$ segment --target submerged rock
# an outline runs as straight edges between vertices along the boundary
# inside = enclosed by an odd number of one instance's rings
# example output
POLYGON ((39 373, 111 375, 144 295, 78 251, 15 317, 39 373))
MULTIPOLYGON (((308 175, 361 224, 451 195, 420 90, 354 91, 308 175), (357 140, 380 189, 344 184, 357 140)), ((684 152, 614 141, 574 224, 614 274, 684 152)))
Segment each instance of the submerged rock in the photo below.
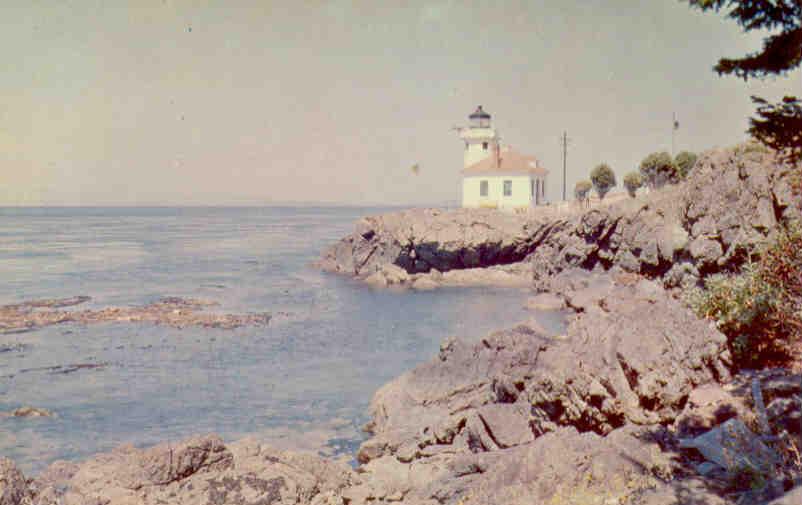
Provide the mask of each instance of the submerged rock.
POLYGON ((267 325, 272 317, 266 313, 244 314, 221 314, 201 312, 204 308, 218 305, 214 302, 176 297, 167 297, 153 303, 142 306, 118 308, 114 307, 97 310, 67 311, 53 310, 37 310, 41 308, 62 307, 87 301, 88 297, 76 297, 68 299, 48 300, 37 300, 16 304, 0 306, 0 333, 13 333, 66 322, 88 324, 110 322, 127 322, 161 324, 180 328, 188 326, 197 326, 230 329, 248 325, 267 325))
POLYGON ((28 406, 23 406, 6 413, 0 413, 0 417, 4 416, 7 417, 33 418, 40 417, 53 417, 56 415, 49 411, 45 409, 28 406))

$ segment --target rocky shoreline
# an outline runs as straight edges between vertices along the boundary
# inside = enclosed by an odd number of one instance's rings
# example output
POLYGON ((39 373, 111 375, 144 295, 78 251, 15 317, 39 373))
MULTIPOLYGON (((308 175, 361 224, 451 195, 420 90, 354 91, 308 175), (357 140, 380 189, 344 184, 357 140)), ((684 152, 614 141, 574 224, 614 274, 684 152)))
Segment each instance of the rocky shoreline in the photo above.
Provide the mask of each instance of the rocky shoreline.
POLYGON ((356 225, 354 232, 324 251, 318 265, 326 271, 352 276, 376 286, 395 285, 414 287, 419 280, 426 279, 428 287, 436 287, 448 273, 470 269, 475 284, 494 284, 495 271, 507 269, 519 276, 530 276, 536 288, 545 291, 553 275, 567 269, 614 269, 658 280, 669 288, 692 285, 710 274, 736 270, 749 258, 749 252, 770 238, 780 223, 800 218, 791 189, 792 168, 778 163, 770 154, 746 145, 734 148, 713 150, 702 155, 686 181, 642 196, 587 210, 580 207, 561 213, 546 209, 523 215, 512 214, 480 209, 459 209, 451 211, 417 209, 361 219, 356 225))
POLYGON ((35 479, 27 479, 6 459, 0 464, 0 503, 7 504, 304 504, 489 504, 500 503, 635 504, 652 505, 698 503, 797 503, 800 491, 792 475, 780 471, 793 455, 779 453, 756 428, 756 411, 751 385, 758 382, 770 427, 800 442, 800 376, 783 369, 733 373, 725 338, 713 326, 699 319, 657 282, 634 275, 571 270, 555 277, 562 289, 549 294, 570 310, 570 323, 564 335, 549 335, 526 323, 491 334, 473 345, 453 338, 443 342, 439 355, 380 388, 371 404, 370 438, 358 449, 358 468, 308 454, 280 451, 252 439, 227 444, 213 434, 145 449, 123 447, 80 463, 56 462, 35 479), (771 483, 753 487, 754 476, 737 465, 745 458, 750 464, 770 466, 771 483), (739 429, 740 438, 708 438, 727 429, 739 429))
POLYGON ((565 215, 521 216, 492 212, 415 210, 363 219, 354 232, 323 253, 322 269, 356 277, 376 287, 434 289, 444 286, 503 285, 531 287, 534 295, 525 303, 538 310, 564 310, 567 324, 563 334, 552 334, 529 322, 492 333, 474 344, 455 338, 444 339, 438 355, 378 389, 370 405, 369 439, 359 447, 357 468, 308 454, 279 451, 252 439, 227 444, 213 434, 145 449, 124 447, 80 463, 56 462, 35 479, 26 479, 9 460, 0 460, 0 505, 111 504, 269 504, 350 505, 392 503, 411 505, 571 504, 575 505, 802 504, 802 376, 784 368, 749 371, 734 367, 726 338, 711 322, 698 318, 677 295, 713 273, 737 270, 780 224, 801 217, 788 186, 790 170, 760 150, 739 147, 705 153, 686 182, 639 199, 565 215))

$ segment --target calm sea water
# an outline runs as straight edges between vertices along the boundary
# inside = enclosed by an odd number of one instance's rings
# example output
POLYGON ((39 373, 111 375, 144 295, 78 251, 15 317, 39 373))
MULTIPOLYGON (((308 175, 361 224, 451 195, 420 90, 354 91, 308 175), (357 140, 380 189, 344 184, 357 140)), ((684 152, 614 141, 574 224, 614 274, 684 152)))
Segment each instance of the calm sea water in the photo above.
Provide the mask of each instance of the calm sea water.
POLYGON ((145 445, 213 431, 228 440, 253 435, 287 447, 317 450, 336 455, 350 454, 364 438, 360 428, 367 420, 368 402, 376 389, 397 375, 436 354, 440 342, 450 334, 474 338, 532 316, 521 307, 525 295, 517 289, 446 289, 430 292, 377 291, 343 277, 321 273, 310 266, 323 248, 351 231, 357 218, 390 210, 373 208, 98 208, 0 209, 0 305, 29 299, 90 295, 93 301, 77 308, 149 303, 164 296, 203 298, 221 303, 217 310, 228 312, 268 311, 276 315, 268 327, 231 330, 190 328, 176 329, 140 324, 60 325, 20 334, 0 335, 0 344, 23 344, 22 350, 0 353, 0 412, 28 404, 56 412, 53 419, 0 419, 0 455, 15 459, 25 472, 37 472, 55 459, 76 459, 126 443, 145 445), (58 374, 44 368, 75 363, 108 363, 106 367, 58 374))

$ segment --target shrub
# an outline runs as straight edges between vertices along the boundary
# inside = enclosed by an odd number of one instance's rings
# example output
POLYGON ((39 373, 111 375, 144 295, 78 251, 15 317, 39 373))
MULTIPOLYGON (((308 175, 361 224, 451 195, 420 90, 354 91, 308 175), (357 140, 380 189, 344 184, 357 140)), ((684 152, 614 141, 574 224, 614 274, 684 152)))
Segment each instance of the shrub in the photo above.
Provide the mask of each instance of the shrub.
POLYGON ((615 174, 609 165, 605 163, 601 163, 592 170, 590 175, 590 179, 600 199, 603 199, 610 190, 617 185, 615 174))
POLYGON ((636 196, 636 192, 643 184, 643 179, 639 172, 629 172, 624 178, 623 183, 629 195, 634 198, 636 196))
POLYGON ((585 180, 581 180, 576 183, 574 190, 574 194, 576 199, 582 201, 587 200, 589 192, 592 188, 592 182, 585 180))
POLYGON ((652 188, 659 188, 670 182, 676 182, 678 179, 678 169, 674 161, 667 152, 661 152, 648 155, 641 163, 639 168, 645 183, 652 188))
POLYGON ((705 281, 705 289, 692 292, 689 296, 689 301, 698 315, 715 320, 718 328, 728 337, 733 355, 740 366, 759 366, 784 362, 789 358, 791 345, 802 337, 802 227, 795 225, 789 229, 780 231, 775 240, 756 253, 758 260, 745 266, 739 274, 715 274, 705 281))
POLYGON ((681 179, 685 179, 692 169, 695 164, 697 160, 697 155, 694 153, 686 151, 682 151, 675 157, 674 161, 678 171, 678 177, 681 179))

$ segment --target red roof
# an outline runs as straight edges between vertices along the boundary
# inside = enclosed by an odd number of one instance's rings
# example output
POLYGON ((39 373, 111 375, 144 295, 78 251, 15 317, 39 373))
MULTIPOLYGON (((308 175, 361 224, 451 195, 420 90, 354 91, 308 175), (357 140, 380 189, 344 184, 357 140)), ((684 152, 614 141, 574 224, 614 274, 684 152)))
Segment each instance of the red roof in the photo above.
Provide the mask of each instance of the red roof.
POLYGON ((492 153, 486 158, 478 162, 463 169, 464 176, 488 174, 489 175, 497 174, 514 175, 512 174, 531 175, 540 175, 544 176, 548 174, 548 170, 540 166, 538 160, 533 156, 524 155, 515 151, 508 147, 503 147, 497 157, 496 153, 492 153))

